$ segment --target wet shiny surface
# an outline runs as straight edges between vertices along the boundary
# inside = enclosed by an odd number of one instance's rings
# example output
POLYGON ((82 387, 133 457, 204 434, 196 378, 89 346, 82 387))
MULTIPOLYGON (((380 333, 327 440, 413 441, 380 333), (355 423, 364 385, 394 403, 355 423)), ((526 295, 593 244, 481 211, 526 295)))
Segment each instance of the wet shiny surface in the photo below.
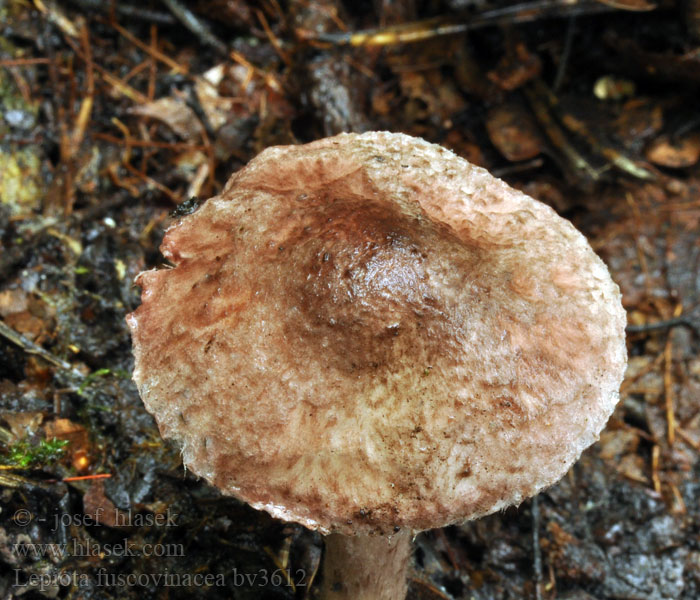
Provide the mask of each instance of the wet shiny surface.
POLYGON ((137 357, 135 378, 147 407, 155 416, 164 435, 180 441, 186 465, 219 487, 275 515, 328 531, 390 531, 395 526, 424 529, 484 514, 519 501, 557 480, 600 431, 614 406, 625 363, 624 318, 617 288, 582 236, 549 209, 437 146, 396 134, 343 135, 304 146, 269 149, 231 179, 224 192, 169 230, 161 249, 177 268, 142 273, 143 305, 129 317, 137 357))

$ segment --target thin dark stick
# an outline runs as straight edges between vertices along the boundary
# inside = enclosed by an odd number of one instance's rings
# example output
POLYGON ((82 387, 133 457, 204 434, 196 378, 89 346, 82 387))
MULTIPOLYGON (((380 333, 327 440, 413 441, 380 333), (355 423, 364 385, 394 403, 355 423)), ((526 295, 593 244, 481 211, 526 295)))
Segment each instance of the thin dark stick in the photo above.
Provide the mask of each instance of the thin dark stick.
POLYGON ((73 368, 71 364, 47 351, 8 326, 4 322, 0 320, 0 335, 9 341, 20 347, 24 352, 39 356, 48 362, 67 371, 82 378, 83 377, 78 371, 73 368))
POLYGON ((617 10, 594 0, 582 0, 573 4, 556 0, 535 0, 511 6, 501 7, 473 15, 467 20, 448 20, 436 18, 402 24, 385 28, 377 28, 353 32, 331 33, 297 30, 297 34, 304 40, 330 43, 339 46, 378 46, 402 43, 412 43, 438 36, 459 34, 489 26, 525 23, 547 18, 557 18, 596 14, 603 12, 611 12, 617 10))
POLYGON ((172 14, 138 7, 118 2, 113 3, 102 0, 72 0, 70 1, 84 9, 93 10, 99 10, 103 12, 108 12, 113 7, 117 13, 129 18, 136 19, 163 25, 172 25, 178 22, 172 14))
POLYGON ((191 108, 202 125, 210 139, 215 139, 216 133, 197 95, 193 86, 189 86, 186 99, 186 105, 191 108))
POLYGON ((576 18, 574 15, 568 18, 568 23, 564 46, 553 85, 553 91, 557 92, 562 85, 568 64, 574 39, 576 18))
POLYGON ((163 0, 163 2, 183 25, 193 33, 198 36, 203 43, 214 48, 223 54, 227 54, 228 50, 226 45, 219 39, 215 36, 208 26, 186 7, 177 0, 163 0))
POLYGON ((536 600, 542 600, 541 584, 542 580, 542 564, 539 535, 540 521, 539 500, 539 496, 537 495, 532 498, 531 509, 532 521, 533 565, 535 584, 535 594, 536 600))
POLYGON ((678 326, 685 326, 693 329, 696 333, 700 334, 700 322, 692 319, 686 316, 681 316, 665 320, 659 321, 654 323, 639 325, 629 325, 625 328, 627 333, 642 333, 675 327, 678 326))

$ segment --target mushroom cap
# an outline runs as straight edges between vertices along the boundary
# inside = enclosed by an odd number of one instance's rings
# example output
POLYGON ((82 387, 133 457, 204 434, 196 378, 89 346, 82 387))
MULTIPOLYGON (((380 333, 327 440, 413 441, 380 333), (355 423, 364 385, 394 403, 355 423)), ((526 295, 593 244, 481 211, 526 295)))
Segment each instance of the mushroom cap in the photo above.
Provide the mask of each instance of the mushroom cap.
POLYGON ((618 287, 581 233, 552 210, 441 147, 400 133, 342 134, 305 145, 268 148, 230 179, 223 192, 168 229, 160 250, 176 267, 143 272, 136 280, 143 289, 141 306, 127 317, 134 343, 135 379, 147 410, 155 416, 162 435, 181 445, 184 464, 218 488, 276 516, 323 532, 390 533, 396 526, 422 530, 467 520, 516 504, 560 479, 585 448, 594 442, 615 407, 626 363, 625 318, 618 287))

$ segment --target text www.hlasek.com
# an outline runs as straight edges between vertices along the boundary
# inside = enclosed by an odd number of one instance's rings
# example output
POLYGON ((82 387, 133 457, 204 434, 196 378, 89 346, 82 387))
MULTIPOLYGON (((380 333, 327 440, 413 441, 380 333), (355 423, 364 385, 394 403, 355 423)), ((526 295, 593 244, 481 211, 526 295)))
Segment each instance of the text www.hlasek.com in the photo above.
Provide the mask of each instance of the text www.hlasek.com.
POLYGON ((157 557, 181 557, 185 556, 183 544, 146 544, 138 545, 124 537, 120 542, 111 544, 92 542, 88 540, 80 540, 74 539, 69 543, 18 543, 13 545, 13 553, 17 556, 39 559, 44 558, 59 560, 68 556, 79 557, 125 557, 134 556, 157 557))

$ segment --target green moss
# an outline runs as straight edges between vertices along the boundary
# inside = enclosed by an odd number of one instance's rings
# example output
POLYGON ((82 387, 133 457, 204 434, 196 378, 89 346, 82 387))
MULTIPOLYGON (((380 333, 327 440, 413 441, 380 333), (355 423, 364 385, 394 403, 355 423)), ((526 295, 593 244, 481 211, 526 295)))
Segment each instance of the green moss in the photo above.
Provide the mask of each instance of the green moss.
POLYGON ((24 468, 36 466, 45 466, 56 462, 62 458, 65 452, 65 448, 69 444, 69 440, 59 440, 55 438, 51 440, 42 440, 37 444, 33 444, 27 440, 21 440, 7 447, 5 451, 0 455, 0 463, 9 466, 24 468))

